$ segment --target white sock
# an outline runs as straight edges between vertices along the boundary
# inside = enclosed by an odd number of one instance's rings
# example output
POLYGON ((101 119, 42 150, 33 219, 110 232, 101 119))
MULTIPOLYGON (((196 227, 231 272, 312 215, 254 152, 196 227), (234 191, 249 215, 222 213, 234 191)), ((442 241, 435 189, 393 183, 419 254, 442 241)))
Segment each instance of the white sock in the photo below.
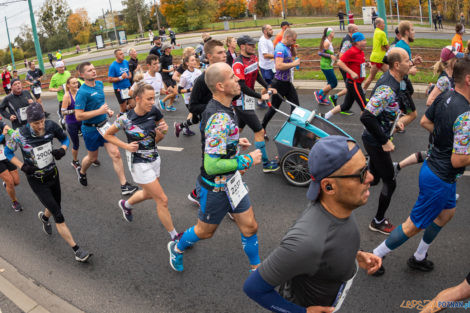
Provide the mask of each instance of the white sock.
POLYGON ((170 235, 173 240, 178 234, 174 228, 173 230, 169 232, 170 235))
POLYGON ((334 114, 330 111, 325 114, 325 119, 328 119, 332 117, 333 115, 334 114))
POLYGON ((125 208, 129 209, 130 208, 132 207, 130 203, 126 200, 124 204, 125 208))
POLYGON ((425 243, 422 238, 420 242, 420 243, 415 253, 414 252, 414 256, 417 261, 421 261, 425 259, 426 258, 426 254, 429 248, 430 244, 425 243))
POLYGON ((392 251, 386 245, 384 240, 380 245, 373 250, 373 254, 382 258, 390 252, 392 251))

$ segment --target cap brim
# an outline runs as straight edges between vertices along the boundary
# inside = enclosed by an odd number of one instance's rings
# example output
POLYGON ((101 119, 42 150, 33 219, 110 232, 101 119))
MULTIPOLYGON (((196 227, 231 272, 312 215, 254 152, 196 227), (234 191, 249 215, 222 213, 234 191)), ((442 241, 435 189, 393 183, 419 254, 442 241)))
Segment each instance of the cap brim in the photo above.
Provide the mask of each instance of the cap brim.
POLYGON ((307 198, 310 200, 314 201, 318 199, 320 188, 320 182, 318 181, 311 181, 307 193, 307 198))

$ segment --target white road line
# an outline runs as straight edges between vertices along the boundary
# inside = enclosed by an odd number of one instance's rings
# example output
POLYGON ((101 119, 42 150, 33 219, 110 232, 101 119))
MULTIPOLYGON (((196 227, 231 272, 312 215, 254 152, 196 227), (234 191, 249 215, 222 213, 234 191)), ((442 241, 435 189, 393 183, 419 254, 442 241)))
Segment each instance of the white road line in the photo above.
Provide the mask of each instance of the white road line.
POLYGON ((178 147, 161 146, 157 146, 158 149, 161 150, 171 151, 180 152, 184 150, 184 148, 178 147))
POLYGON ((463 175, 464 176, 470 176, 470 171, 465 171, 463 175))

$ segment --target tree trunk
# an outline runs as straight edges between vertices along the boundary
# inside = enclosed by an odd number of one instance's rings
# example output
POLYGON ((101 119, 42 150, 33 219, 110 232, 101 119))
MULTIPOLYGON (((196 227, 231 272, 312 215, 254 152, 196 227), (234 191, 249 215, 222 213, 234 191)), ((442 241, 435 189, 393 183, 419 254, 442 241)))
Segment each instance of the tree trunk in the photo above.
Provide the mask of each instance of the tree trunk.
POLYGON ((140 12, 137 12, 137 17, 139 28, 140 35, 141 34, 143 34, 143 31, 142 20, 140 12))

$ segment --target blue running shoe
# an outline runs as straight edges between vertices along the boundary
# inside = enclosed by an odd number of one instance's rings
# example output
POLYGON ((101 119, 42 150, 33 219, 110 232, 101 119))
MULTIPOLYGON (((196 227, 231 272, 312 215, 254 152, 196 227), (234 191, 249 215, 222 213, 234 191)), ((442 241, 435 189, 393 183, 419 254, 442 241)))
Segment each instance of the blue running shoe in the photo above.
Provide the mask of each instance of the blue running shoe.
POLYGON ((277 161, 273 160, 265 163, 263 163, 263 172, 265 173, 274 172, 278 170, 279 170, 279 163, 277 161))
POLYGON ((161 100, 159 100, 159 105, 161 110, 166 110, 166 106, 165 103, 161 100))
POLYGON ((167 246, 169 253, 170 257, 169 261, 171 266, 175 271, 182 272, 184 268, 183 265, 183 254, 175 251, 175 248, 177 244, 177 241, 170 241, 167 246))

